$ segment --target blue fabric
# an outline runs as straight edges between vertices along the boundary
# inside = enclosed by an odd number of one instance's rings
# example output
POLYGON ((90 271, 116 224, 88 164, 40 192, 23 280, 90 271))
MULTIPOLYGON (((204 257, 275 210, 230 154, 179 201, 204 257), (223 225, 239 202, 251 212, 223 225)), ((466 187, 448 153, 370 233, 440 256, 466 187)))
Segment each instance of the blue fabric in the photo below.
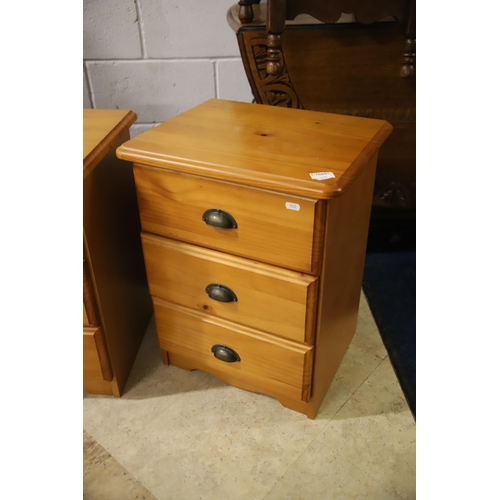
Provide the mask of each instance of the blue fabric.
POLYGON ((363 286, 368 302, 395 371, 414 417, 416 417, 416 251, 374 252, 367 252, 364 271, 363 286))

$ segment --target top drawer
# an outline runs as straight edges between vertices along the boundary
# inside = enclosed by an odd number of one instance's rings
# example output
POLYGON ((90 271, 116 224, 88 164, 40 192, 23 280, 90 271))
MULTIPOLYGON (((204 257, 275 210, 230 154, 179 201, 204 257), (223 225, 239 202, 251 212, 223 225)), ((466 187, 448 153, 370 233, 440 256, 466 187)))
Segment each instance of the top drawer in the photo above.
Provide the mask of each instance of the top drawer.
POLYGON ((226 183, 152 167, 133 165, 142 227, 146 231, 284 267, 317 275, 320 271, 324 221, 324 200, 314 200, 226 183), (230 215, 236 223, 236 228, 225 229, 209 225, 203 219, 205 212, 211 209, 219 209, 230 215))

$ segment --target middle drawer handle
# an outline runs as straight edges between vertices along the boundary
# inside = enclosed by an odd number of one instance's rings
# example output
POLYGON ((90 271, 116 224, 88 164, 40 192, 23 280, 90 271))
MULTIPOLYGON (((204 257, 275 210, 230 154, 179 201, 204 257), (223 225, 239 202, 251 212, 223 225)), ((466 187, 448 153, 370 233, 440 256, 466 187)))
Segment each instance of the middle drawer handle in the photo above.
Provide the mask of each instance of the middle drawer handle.
POLYGON ((213 208, 205 211, 201 219, 208 225, 216 228, 223 229, 236 229, 238 226, 236 220, 232 216, 232 215, 225 211, 220 209, 213 208))
POLYGON ((207 285, 205 291, 211 299, 221 302, 234 302, 238 301, 236 294, 229 288, 221 284, 212 283, 212 284, 207 285))

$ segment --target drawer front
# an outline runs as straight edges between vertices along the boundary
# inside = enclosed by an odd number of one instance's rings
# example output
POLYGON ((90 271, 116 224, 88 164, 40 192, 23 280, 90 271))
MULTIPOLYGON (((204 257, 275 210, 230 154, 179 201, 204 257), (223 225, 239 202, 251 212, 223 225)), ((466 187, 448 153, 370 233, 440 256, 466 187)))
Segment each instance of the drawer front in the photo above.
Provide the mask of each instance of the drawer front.
POLYGON ((309 275, 272 266, 146 233, 141 234, 150 292, 154 296, 212 315, 229 320, 293 340, 312 344, 314 335, 318 278, 309 275))
POLYGON ((313 347, 292 342, 261 333, 255 330, 169 303, 161 299, 153 297, 156 324, 160 348, 193 360, 215 370, 226 374, 236 381, 246 382, 262 389, 264 393, 268 391, 298 400, 309 401, 310 395, 313 347), (236 352, 241 360, 234 362, 226 362, 215 357, 212 350, 216 345, 228 347, 236 352))
MULTIPOLYGON (((161 235, 288 268, 318 275, 320 268, 324 214, 324 202, 235 185, 160 169, 135 165, 134 170, 141 221, 143 231, 161 235), (230 215, 236 222, 237 228, 222 229, 205 223, 203 217, 207 210, 218 209, 230 215)), ((224 215, 216 214, 212 218, 207 215, 207 220, 217 219, 226 222, 224 215)))
POLYGON ((103 331, 102 327, 84 327, 83 332, 83 375, 84 379, 112 381, 113 377, 111 366, 105 343, 103 331))

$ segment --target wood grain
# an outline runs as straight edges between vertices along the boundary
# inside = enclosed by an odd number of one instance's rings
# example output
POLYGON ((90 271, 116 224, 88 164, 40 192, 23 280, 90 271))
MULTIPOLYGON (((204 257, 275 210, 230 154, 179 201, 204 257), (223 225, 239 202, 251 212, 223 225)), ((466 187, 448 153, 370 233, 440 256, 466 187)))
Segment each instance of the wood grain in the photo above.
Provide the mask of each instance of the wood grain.
POLYGON ((325 241, 325 253, 318 305, 318 317, 315 343, 313 381, 310 401, 304 402, 281 396, 275 396, 285 407, 303 413, 312 419, 316 417, 326 394, 349 346, 356 329, 363 271, 370 210, 370 193, 373 187, 377 159, 375 156, 365 168, 355 185, 341 197, 331 200, 328 205, 325 241))
POLYGON ((212 99, 134 138, 118 148, 117 154, 120 158, 145 165, 155 166, 255 187, 259 187, 287 193, 291 195, 328 199, 339 194, 346 189, 359 172, 359 167, 373 155, 392 131, 392 126, 385 121, 310 111, 285 109, 216 99, 212 99), (319 181, 311 178, 310 173, 331 172, 335 177, 319 181))
POLYGON ((320 294, 318 305, 318 313, 312 396, 307 413, 318 410, 347 350, 356 330, 370 214, 371 200, 377 160, 375 155, 365 167, 354 185, 342 196, 328 202, 323 267, 321 275, 320 294))
POLYGON ((108 381, 113 380, 113 375, 107 349, 104 338, 104 333, 102 327, 85 327, 83 330, 83 372, 84 378, 108 381))
MULTIPOLYGON (((121 396, 133 363, 152 313, 152 305, 149 295, 140 239, 140 224, 131 163, 119 160, 115 153, 117 146, 130 138, 128 127, 135 119, 135 114, 129 111, 105 110, 84 110, 84 147, 83 212, 83 235, 85 266, 84 302, 86 306, 86 315, 89 321, 100 325, 100 345, 105 346, 109 360, 106 366, 112 371, 112 378, 108 372, 106 380, 92 379, 94 371, 86 371, 84 375, 84 387, 87 391, 121 396)), ((84 344, 89 343, 89 339, 84 339, 84 344)))
POLYGON ((94 295, 93 287, 91 279, 91 275, 87 261, 84 258, 83 263, 83 295, 84 317, 84 326, 98 326, 99 324, 98 314, 96 301, 94 295))
POLYGON ((282 395, 297 400, 308 400, 311 380, 313 347, 284 340, 249 328, 196 312, 190 309, 175 305, 154 297, 153 300, 160 347, 169 353, 169 362, 175 365, 174 356, 176 354, 200 363, 209 373, 211 368, 226 373, 234 382, 245 381, 259 387, 265 392, 269 389, 282 395), (214 344, 221 344, 231 347, 239 354, 241 361, 233 363, 224 362, 214 357, 211 349, 214 344))
POLYGON ((160 346, 164 362, 186 369, 201 369, 235 386, 271 395, 290 408, 314 419, 355 332, 368 230, 372 194, 379 147, 392 129, 386 122, 350 117, 347 121, 335 115, 320 121, 318 114, 287 109, 212 100, 186 113, 186 119, 173 119, 171 125, 159 126, 160 134, 148 132, 121 147, 121 156, 133 160, 142 227, 142 239, 160 346), (276 138, 264 152, 255 150, 260 139, 243 139, 246 133, 231 135, 231 128, 250 130, 258 123, 283 127, 268 133, 276 138), (201 218, 207 208, 227 210, 237 221, 237 228, 217 229, 206 225, 201 218), (205 295, 205 286, 211 281, 228 286, 238 295, 238 302, 215 304, 205 295), (319 182, 314 196, 303 196, 311 191, 299 173, 314 170, 318 158, 323 172, 336 172, 334 177, 319 182), (238 362, 227 363, 215 358, 211 351, 213 344, 222 344, 235 350, 241 358, 238 362), (324 134, 311 124, 328 123, 329 132, 324 134), (302 134, 299 148, 291 148, 290 138, 298 142, 298 129, 302 134), (219 132, 204 136, 210 125, 219 132))
POLYGON ((320 267, 322 242, 321 233, 323 208, 320 201, 219 182, 208 179, 140 165, 133 165, 141 222, 143 231, 149 232, 289 268, 317 275, 320 267), (202 219, 204 212, 212 207, 225 210, 235 218, 239 226, 235 229, 221 229, 208 226, 202 219), (287 209, 287 202, 299 206, 300 210, 287 209))
POLYGON ((131 126, 138 117, 134 112, 127 110, 112 110, 90 109, 83 109, 83 170, 84 178, 89 175, 93 168, 101 161, 111 148, 121 134, 131 126))
POLYGON ((315 322, 318 279, 315 277, 210 250, 143 232, 142 240, 150 293, 154 296, 197 310, 203 313, 242 324, 295 341, 313 343, 315 322), (212 283, 221 284, 230 288, 237 295, 237 302, 220 302, 209 298, 205 290, 207 285, 212 283))

